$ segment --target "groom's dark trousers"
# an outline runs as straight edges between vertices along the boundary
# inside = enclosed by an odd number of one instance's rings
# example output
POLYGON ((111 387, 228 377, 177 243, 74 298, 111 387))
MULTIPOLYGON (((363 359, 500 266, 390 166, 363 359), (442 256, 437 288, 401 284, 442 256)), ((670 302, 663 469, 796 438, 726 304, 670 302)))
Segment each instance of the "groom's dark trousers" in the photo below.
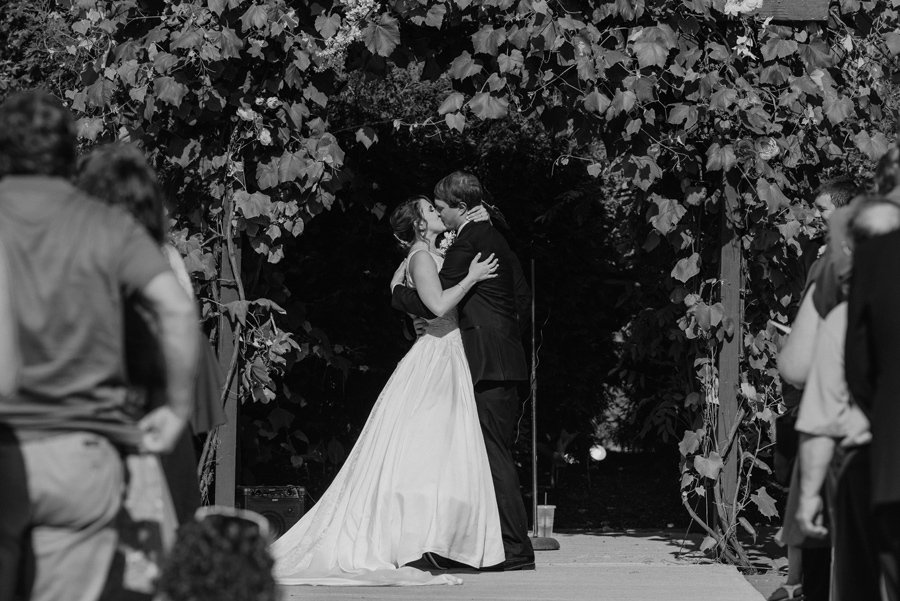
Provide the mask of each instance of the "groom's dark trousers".
MULTIPOLYGON (((512 454, 516 418, 520 409, 517 386, 528 379, 528 368, 521 340, 519 316, 526 316, 530 303, 530 291, 525 281, 519 261, 502 236, 488 222, 473 222, 461 228, 453 245, 448 249, 440 276, 444 289, 454 286, 467 275, 469 266, 476 253, 482 252, 481 260, 493 253, 499 261, 497 277, 477 283, 458 305, 461 335, 473 379, 476 403, 497 499, 506 560, 533 558, 534 553, 528 533, 528 520, 521 494, 518 476, 512 454)), ((392 307, 427 318, 434 317, 421 300, 415 290, 402 286, 395 286, 392 297, 392 307)))

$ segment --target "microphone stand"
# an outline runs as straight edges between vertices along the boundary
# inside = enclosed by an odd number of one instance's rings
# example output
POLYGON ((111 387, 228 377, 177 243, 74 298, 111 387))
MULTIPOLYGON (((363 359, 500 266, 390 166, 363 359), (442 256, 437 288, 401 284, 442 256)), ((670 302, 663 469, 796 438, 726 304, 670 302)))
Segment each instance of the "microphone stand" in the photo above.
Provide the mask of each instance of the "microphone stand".
POLYGON ((535 263, 532 257, 531 262, 531 279, 532 293, 531 312, 532 330, 531 334, 532 358, 531 389, 532 427, 532 482, 533 518, 532 545, 535 551, 557 550, 561 547, 559 543, 555 538, 538 536, 538 481, 537 458, 537 413, 536 409, 537 395, 536 369, 537 365, 537 348, 535 343, 536 329, 535 309, 536 305, 535 298, 536 293, 535 272, 535 263))

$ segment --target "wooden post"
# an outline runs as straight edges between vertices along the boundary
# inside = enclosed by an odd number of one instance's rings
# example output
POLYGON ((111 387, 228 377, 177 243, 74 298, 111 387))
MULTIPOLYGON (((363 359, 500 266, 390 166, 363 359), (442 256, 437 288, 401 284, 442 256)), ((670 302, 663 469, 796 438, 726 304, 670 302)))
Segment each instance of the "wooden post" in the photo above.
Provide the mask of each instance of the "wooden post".
MULTIPOLYGON (((238 376, 234 374, 224 383, 229 389, 224 403, 225 423, 217 428, 218 444, 216 451, 215 490, 215 501, 216 505, 235 506, 236 485, 239 466, 239 417, 238 376)), ((231 322, 224 313, 220 319, 218 357, 222 373, 228 375, 235 348, 234 330, 231 322)), ((235 274, 228 256, 227 246, 223 244, 220 273, 221 283, 220 303, 224 306, 239 299, 235 274)), ((239 241, 235 240, 234 252, 236 265, 240 266, 241 252, 239 241)))
POLYGON ((741 330, 742 319, 741 310, 741 272, 742 262, 740 233, 734 226, 739 199, 737 191, 726 183, 722 215, 720 261, 721 300, 726 318, 733 320, 734 334, 730 340, 726 337, 720 350, 718 367, 719 387, 718 393, 719 399, 717 438, 719 446, 727 454, 722 458, 725 462, 721 475, 722 499, 730 520, 733 516, 731 505, 735 498, 739 460, 734 447, 729 453, 727 441, 739 412, 737 389, 739 385, 741 330))

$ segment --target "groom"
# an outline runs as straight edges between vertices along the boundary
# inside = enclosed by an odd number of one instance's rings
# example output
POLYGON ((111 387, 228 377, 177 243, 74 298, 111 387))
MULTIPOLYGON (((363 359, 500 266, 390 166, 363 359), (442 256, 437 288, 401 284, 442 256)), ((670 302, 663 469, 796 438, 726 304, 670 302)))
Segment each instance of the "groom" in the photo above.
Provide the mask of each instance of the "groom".
MULTIPOLYGON (((480 182, 470 173, 457 171, 442 179, 434 188, 435 205, 447 227, 457 231, 456 240, 446 253, 440 279, 444 289, 454 286, 466 276, 470 263, 476 254, 486 257, 493 253, 499 260, 497 277, 477 283, 458 305, 461 335, 473 379, 476 403, 497 499, 506 561, 488 570, 504 571, 535 569, 534 553, 527 529, 528 521, 519 486, 519 481, 511 450, 519 404, 518 385, 528 379, 528 368, 521 340, 519 317, 526 315, 532 297, 518 260, 504 239, 489 222, 466 222, 466 211, 482 204, 483 191, 480 182)), ((392 283, 392 307, 427 318, 435 317, 424 305, 415 290, 392 283)))

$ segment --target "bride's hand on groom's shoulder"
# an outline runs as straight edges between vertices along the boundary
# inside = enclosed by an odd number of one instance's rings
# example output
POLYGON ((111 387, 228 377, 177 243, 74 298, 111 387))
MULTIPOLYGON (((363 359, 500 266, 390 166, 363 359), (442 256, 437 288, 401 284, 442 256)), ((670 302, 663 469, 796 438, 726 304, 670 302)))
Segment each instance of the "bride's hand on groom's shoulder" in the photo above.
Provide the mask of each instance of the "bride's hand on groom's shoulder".
POLYGON ((466 220, 471 222, 475 222, 486 221, 490 222, 490 216, 484 205, 480 205, 470 210, 466 213, 466 220))
POLYGON ((407 261, 408 260, 404 259, 395 271, 391 280, 390 289, 392 294, 394 289, 398 285, 403 284, 405 277, 407 261))

